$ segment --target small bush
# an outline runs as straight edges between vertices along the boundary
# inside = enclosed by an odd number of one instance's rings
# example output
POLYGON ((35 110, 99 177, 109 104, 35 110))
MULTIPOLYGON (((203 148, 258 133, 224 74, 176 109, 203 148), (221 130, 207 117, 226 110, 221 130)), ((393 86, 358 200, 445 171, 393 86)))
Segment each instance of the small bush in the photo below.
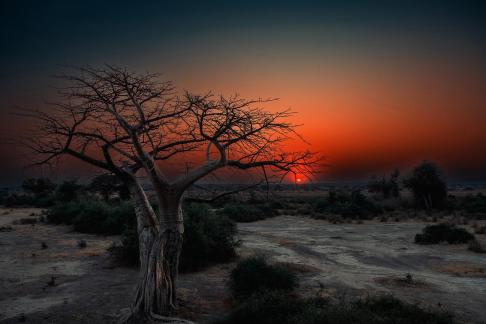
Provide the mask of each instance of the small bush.
POLYGON ((470 241, 469 242, 468 250, 478 253, 486 253, 486 248, 482 243, 475 239, 470 241))
POLYGON ((58 203, 53 206, 47 210, 46 217, 47 221, 51 223, 58 224, 64 224, 71 225, 76 217, 80 212, 82 207, 81 203, 75 202, 58 203))
POLYGON ((265 291, 273 291, 278 290, 288 292, 293 290, 298 285, 298 281, 296 276, 288 270, 282 267, 269 265, 262 257, 251 257, 238 263, 236 267, 230 274, 230 289, 234 298, 240 300, 248 297, 256 293, 261 293, 265 291))
POLYGON ((460 204, 461 208, 468 213, 473 214, 486 214, 486 197, 481 193, 476 194, 478 195, 468 195, 464 198, 460 204))
POLYGON ((446 242, 450 244, 457 244, 466 243, 474 239, 474 235, 470 233, 464 229, 455 227, 455 226, 447 224, 438 224, 436 225, 428 225, 423 229, 421 234, 417 234, 415 237, 415 243, 424 244, 437 244, 442 242, 446 242))
POLYGON ((71 180, 69 181, 65 181, 58 186, 56 190, 55 196, 57 201, 67 202, 68 201, 72 201, 78 198, 82 189, 83 189, 83 186, 77 183, 77 180, 71 180))
POLYGON ((58 224, 63 223, 68 225, 72 224, 75 230, 84 233, 111 234, 120 234, 130 218, 135 219, 133 204, 129 201, 125 201, 120 204, 109 204, 100 200, 92 199, 77 201, 59 202, 47 211, 47 221, 58 224))
POLYGON ((486 226, 479 226, 474 229, 475 234, 486 234, 486 226))
POLYGON ((235 238, 237 233, 236 224, 226 216, 222 215, 216 215, 206 204, 190 204, 184 207, 185 228, 183 246, 180 263, 180 271, 193 271, 201 269, 214 262, 225 262, 230 260, 236 256, 235 248, 238 244, 235 238))

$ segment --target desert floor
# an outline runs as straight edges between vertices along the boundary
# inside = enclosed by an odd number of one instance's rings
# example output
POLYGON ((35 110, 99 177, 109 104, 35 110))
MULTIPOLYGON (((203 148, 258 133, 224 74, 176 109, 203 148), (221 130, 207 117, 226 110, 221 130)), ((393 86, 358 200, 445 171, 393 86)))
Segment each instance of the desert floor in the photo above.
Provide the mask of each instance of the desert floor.
MULTIPOLYGON (((352 298, 374 294, 392 294, 407 301, 419 303, 427 307, 437 307, 454 312, 461 321, 472 323, 486 323, 484 308, 486 297, 486 255, 469 252, 466 245, 417 245, 413 243, 414 236, 426 225, 422 222, 365 222, 361 224, 330 224, 325 221, 296 216, 280 216, 253 223, 239 224, 241 245, 239 253, 243 256, 255 254, 265 255, 273 262, 281 263, 299 274, 301 281, 299 292, 304 295, 319 295, 334 298, 352 298), (412 274, 412 282, 404 280, 407 274, 412 274)), ((0 209, 0 227, 8 227, 0 233, 0 323, 17 323, 23 321, 34 323, 113 323, 129 307, 131 296, 137 280, 137 269, 115 265, 106 250, 117 237, 106 237, 72 232, 71 227, 44 224, 20 225, 13 222, 22 218, 38 218, 40 209, 0 209), (81 250, 76 243, 83 238, 88 246, 81 250), (41 246, 42 241, 48 245, 44 250, 41 246)), ((180 275, 179 288, 181 316, 203 323, 222 315, 229 309, 230 301, 227 290, 226 281, 234 263, 211 266, 203 272, 180 275)))

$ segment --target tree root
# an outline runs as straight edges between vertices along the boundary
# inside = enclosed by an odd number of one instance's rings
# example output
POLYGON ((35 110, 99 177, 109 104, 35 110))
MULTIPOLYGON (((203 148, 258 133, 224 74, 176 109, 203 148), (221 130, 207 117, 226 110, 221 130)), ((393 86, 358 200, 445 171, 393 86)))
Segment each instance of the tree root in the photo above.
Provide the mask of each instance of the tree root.
POLYGON ((180 318, 164 316, 153 313, 147 314, 136 314, 129 312, 121 317, 118 324, 159 324, 163 323, 172 324, 197 324, 191 321, 180 318))

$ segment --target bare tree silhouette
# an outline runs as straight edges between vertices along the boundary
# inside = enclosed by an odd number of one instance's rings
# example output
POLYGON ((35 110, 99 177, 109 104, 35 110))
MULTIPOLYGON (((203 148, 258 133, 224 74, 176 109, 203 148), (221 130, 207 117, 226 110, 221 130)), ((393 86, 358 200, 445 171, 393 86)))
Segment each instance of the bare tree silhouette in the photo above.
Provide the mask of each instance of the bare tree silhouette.
POLYGON ((246 100, 236 96, 228 98, 209 94, 200 96, 187 92, 177 96, 172 83, 159 81, 159 74, 138 74, 113 66, 107 66, 101 69, 91 68, 77 68, 75 73, 61 76, 68 85, 59 90, 61 100, 54 103, 51 111, 31 111, 24 115, 36 118, 36 130, 24 142, 35 154, 37 165, 50 164, 67 154, 118 176, 130 190, 131 195, 135 202, 140 246, 140 278, 127 322, 169 320, 177 308, 176 290, 179 256, 182 244, 183 220, 181 205, 185 191, 194 183, 217 170, 224 168, 235 168, 243 170, 269 168, 275 174, 282 176, 293 172, 310 175, 316 170, 318 158, 310 152, 282 152, 281 145, 284 141, 295 136, 295 125, 287 120, 294 114, 288 110, 272 113, 260 107, 266 100, 246 100), (159 161, 173 160, 177 161, 180 156, 198 150, 205 151, 205 162, 176 177, 170 177, 159 161), (154 189, 159 209, 157 214, 153 209, 139 179, 135 175, 139 172, 144 172, 154 189))

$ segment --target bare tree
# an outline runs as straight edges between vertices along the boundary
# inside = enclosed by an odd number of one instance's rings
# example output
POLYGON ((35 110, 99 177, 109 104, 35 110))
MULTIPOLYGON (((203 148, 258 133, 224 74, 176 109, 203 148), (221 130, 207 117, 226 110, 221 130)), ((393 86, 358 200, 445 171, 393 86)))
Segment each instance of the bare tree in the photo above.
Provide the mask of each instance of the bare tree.
POLYGON ((26 143, 40 158, 35 164, 51 164, 63 156, 68 155, 114 174, 120 178, 130 190, 131 195, 135 202, 140 248, 140 278, 131 308, 131 315, 126 321, 170 320, 167 316, 174 314, 177 305, 176 296, 176 282, 183 235, 183 219, 181 205, 185 192, 192 184, 221 168, 260 169, 267 175, 265 168, 272 169, 273 174, 283 176, 288 173, 311 174, 317 161, 311 152, 285 153, 281 151, 281 143, 295 134, 295 125, 287 120, 293 113, 288 110, 274 113, 269 112, 260 107, 266 100, 245 100, 236 96, 228 98, 208 94, 201 96, 186 92, 177 96, 171 83, 159 81, 159 74, 138 74, 113 66, 107 66, 103 69, 87 68, 76 69, 76 73, 62 76, 67 85, 60 89, 61 100, 55 103, 50 111, 33 111, 27 114, 37 119, 37 131, 29 136, 26 143), (163 161, 171 160, 183 164, 187 154, 200 150, 205 161, 177 177, 171 177, 163 161), (156 214, 140 181, 135 175, 142 171, 153 186, 159 210, 156 214))

